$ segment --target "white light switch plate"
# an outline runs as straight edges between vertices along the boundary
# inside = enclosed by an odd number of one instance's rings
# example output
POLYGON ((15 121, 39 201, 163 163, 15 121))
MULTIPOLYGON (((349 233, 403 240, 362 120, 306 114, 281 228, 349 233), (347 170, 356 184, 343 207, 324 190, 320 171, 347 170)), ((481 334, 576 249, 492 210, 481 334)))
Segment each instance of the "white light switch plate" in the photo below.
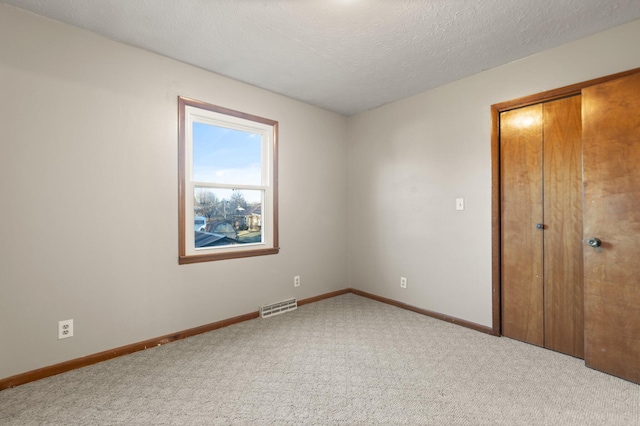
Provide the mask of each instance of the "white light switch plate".
POLYGON ((464 198, 457 198, 456 201, 456 210, 464 210, 464 198))

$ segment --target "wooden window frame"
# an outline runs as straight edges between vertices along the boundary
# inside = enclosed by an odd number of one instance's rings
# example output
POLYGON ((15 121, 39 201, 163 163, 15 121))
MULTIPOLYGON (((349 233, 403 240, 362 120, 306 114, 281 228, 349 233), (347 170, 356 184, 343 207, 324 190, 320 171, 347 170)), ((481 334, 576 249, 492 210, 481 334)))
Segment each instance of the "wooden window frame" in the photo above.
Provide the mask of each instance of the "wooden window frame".
POLYGON ((230 109, 185 97, 178 96, 178 171, 179 185, 178 196, 178 207, 179 264, 187 264, 275 254, 279 253, 278 224, 278 122, 273 120, 230 109), (270 160, 272 164, 272 170, 269 183, 272 193, 272 202, 267 209, 267 217, 272 219, 269 221, 271 228, 271 241, 265 243, 266 247, 261 248, 251 245, 244 249, 235 246, 231 249, 214 249, 210 252, 201 254, 189 254, 186 247, 186 233, 188 228, 193 229, 193 224, 189 227, 186 223, 187 196, 193 196, 193 194, 187 194, 187 164, 187 142, 187 116, 186 107, 192 107, 239 119, 263 124, 269 126, 273 129, 273 139, 270 145, 270 160))

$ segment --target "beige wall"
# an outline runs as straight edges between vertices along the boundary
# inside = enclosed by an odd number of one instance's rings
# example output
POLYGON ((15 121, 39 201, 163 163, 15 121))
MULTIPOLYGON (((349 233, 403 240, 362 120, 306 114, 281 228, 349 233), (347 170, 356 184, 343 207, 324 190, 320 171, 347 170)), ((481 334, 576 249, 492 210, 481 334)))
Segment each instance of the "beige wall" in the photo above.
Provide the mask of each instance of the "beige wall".
POLYGON ((292 297, 305 298, 348 287, 345 235, 346 198, 347 118, 144 51, 110 41, 90 33, 0 4, 0 201, 0 378, 257 310, 260 305, 292 297), (177 229, 177 95, 186 96, 280 121, 280 255, 178 266, 177 229), (57 341, 57 320, 75 319, 75 338, 57 341), (302 275, 302 287, 293 288, 293 275, 302 275), (318 219, 311 227, 308 218, 318 219))
POLYGON ((349 280, 352 287, 486 326, 491 326, 491 127, 490 105, 599 77, 640 66, 640 20, 470 77, 419 95, 349 118, 349 209, 350 213, 349 280), (455 211, 455 198, 465 197, 466 210, 455 211), (404 290, 399 287, 400 276, 408 277, 408 288, 404 290))

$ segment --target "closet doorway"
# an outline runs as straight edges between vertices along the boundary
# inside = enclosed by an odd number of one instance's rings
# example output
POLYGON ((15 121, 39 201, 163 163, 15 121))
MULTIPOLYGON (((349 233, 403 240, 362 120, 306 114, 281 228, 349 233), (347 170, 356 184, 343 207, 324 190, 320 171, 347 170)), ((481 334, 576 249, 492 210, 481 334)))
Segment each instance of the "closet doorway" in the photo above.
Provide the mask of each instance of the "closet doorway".
POLYGON ((585 359, 585 365, 640 384, 640 279, 640 166, 640 68, 610 76, 492 106, 494 130, 492 139, 493 179, 493 334, 510 337, 585 359))

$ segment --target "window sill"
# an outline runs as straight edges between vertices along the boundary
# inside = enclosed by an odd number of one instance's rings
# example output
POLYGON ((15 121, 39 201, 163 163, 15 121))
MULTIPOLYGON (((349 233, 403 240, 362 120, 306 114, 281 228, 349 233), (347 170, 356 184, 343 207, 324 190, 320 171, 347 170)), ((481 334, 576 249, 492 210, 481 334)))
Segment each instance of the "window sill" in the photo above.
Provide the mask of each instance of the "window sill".
POLYGON ((257 256, 278 254, 280 249, 279 247, 272 248, 240 251, 220 253, 205 254, 201 255, 179 256, 179 264, 188 264, 213 261, 257 256))

